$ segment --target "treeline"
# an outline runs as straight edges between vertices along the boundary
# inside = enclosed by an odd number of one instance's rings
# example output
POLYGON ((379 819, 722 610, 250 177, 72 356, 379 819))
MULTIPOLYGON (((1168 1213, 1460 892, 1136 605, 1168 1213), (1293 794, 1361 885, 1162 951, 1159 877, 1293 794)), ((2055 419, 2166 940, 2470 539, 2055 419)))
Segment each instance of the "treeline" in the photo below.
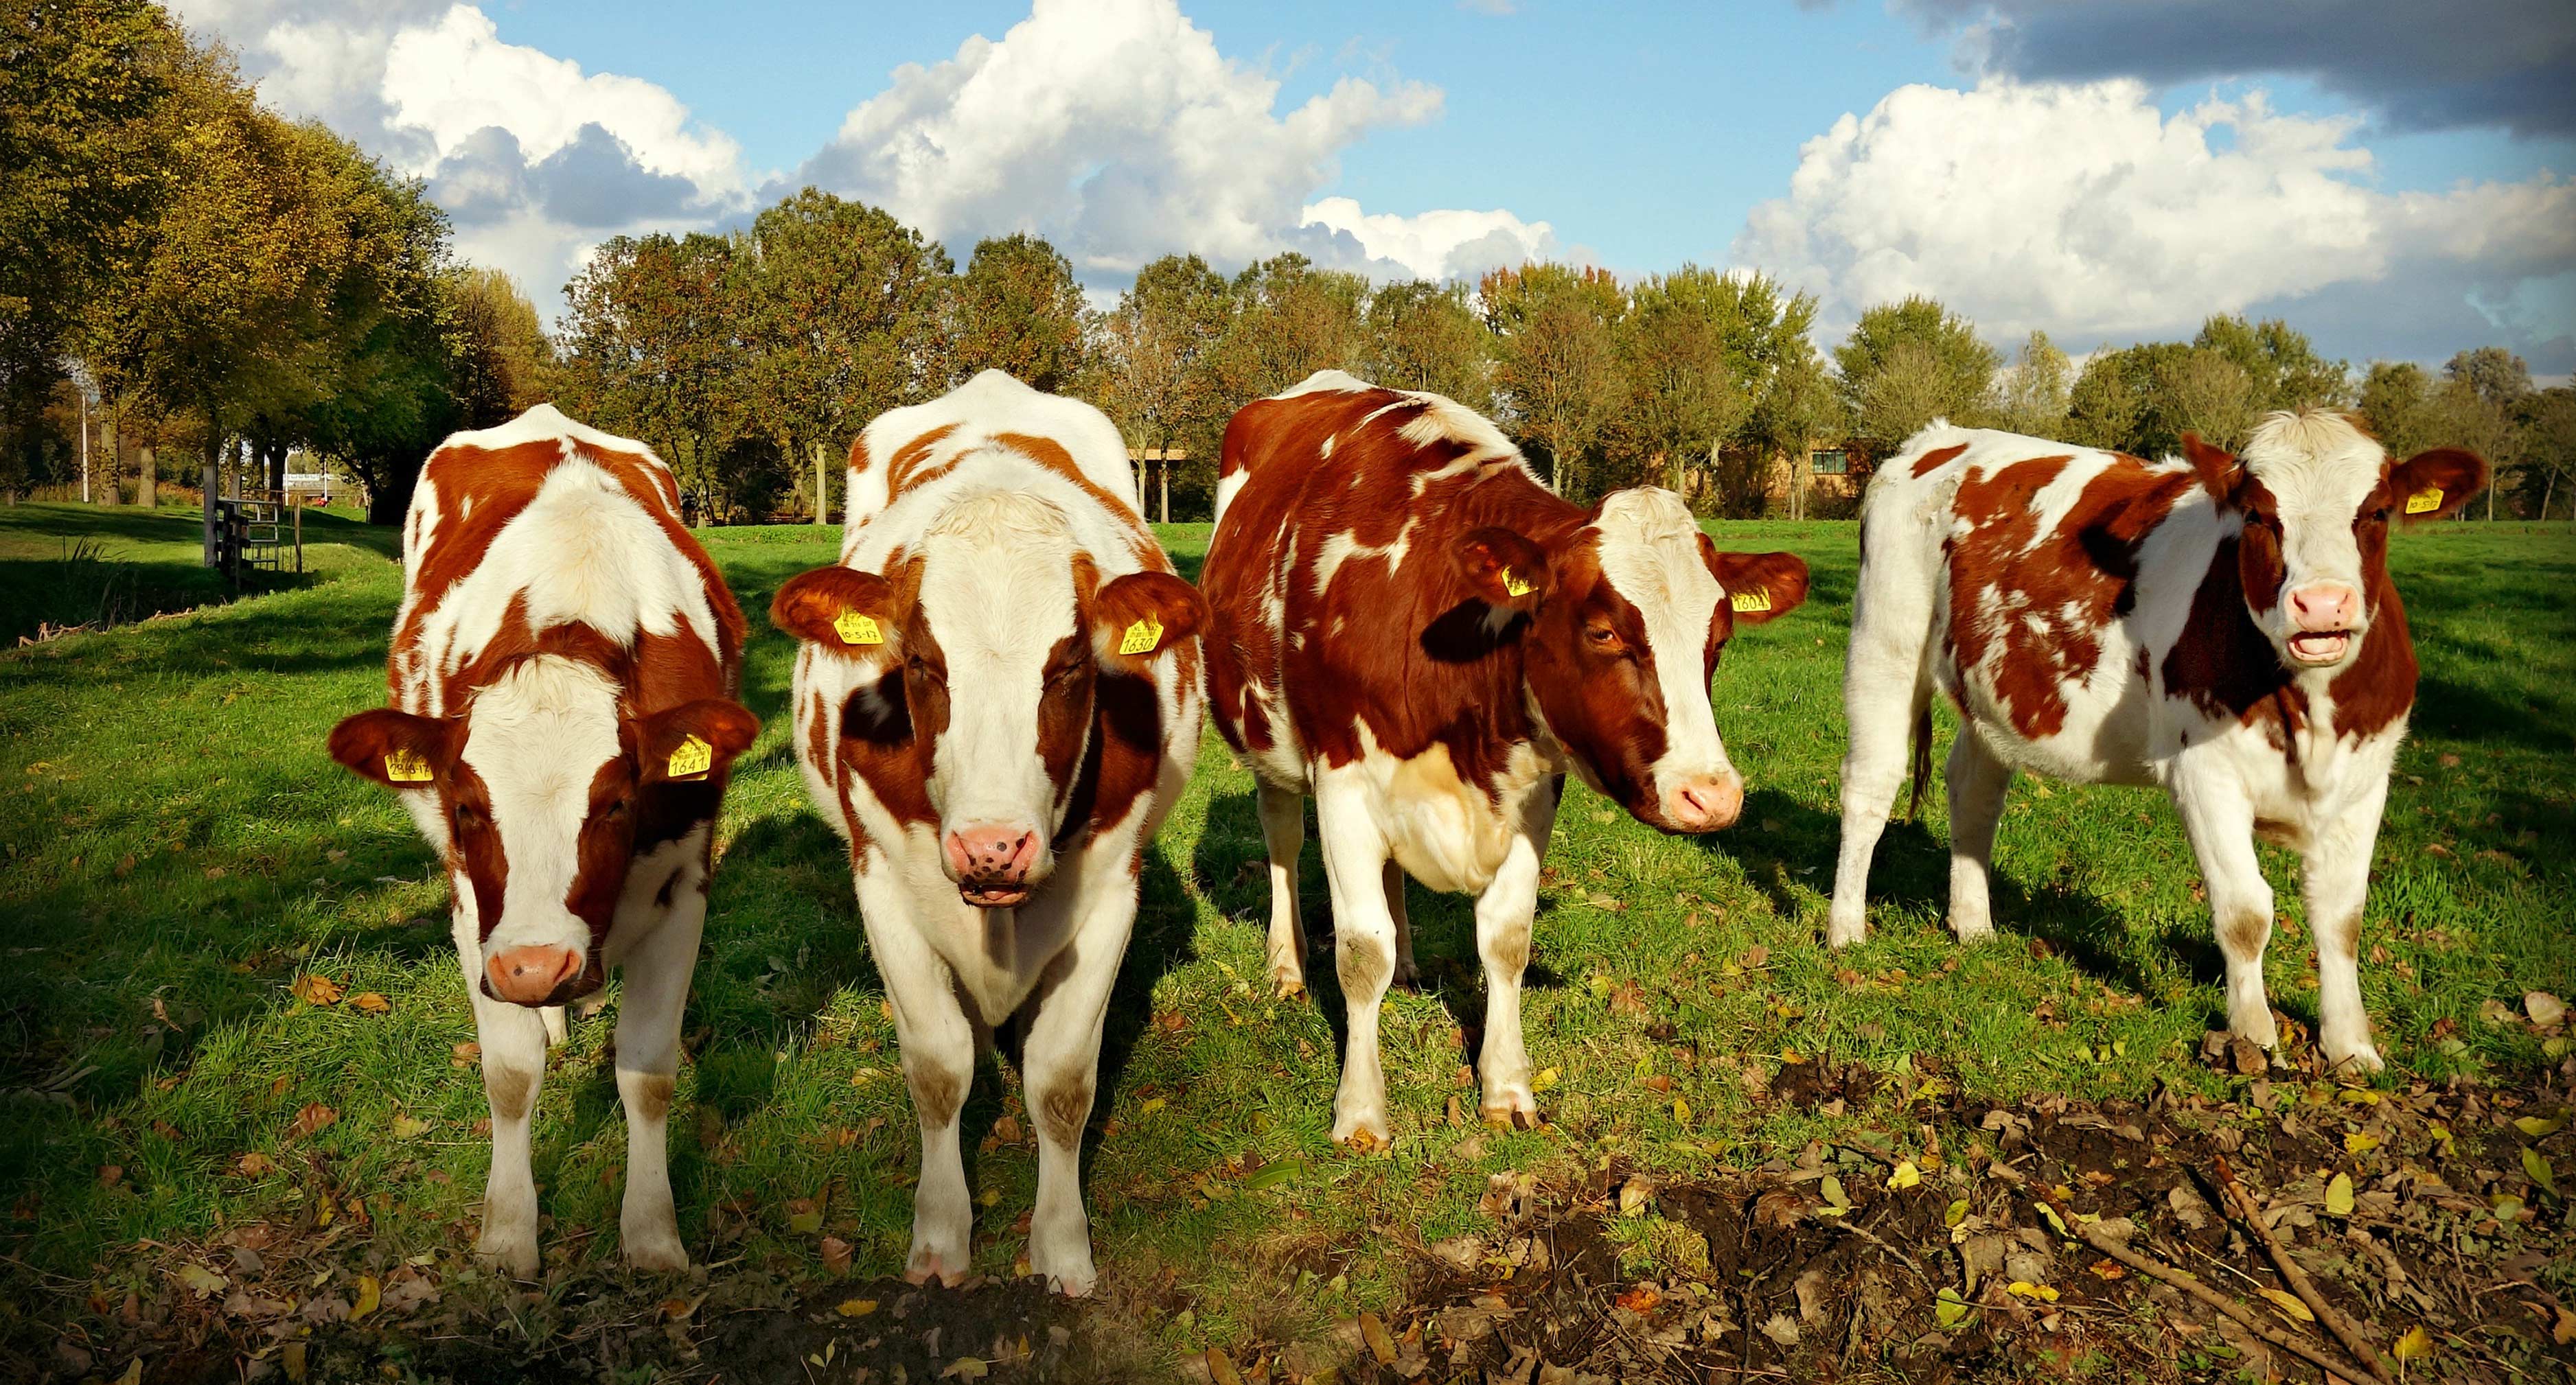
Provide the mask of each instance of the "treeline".
POLYGON ((2288 323, 2214 315, 2191 340, 2099 347, 2079 364, 2041 332, 2004 356, 1962 316, 1924 297, 1872 307, 1828 354, 1815 341, 1816 300, 1767 278, 1690 266, 1625 282, 1600 269, 1536 262, 1466 283, 1373 282, 1287 253, 1224 275, 1194 255, 1155 260, 1110 305, 1093 305, 1063 254, 1031 234, 983 240, 960 269, 942 246, 882 210, 810 189, 773 204, 736 232, 613 238, 565 288, 566 312, 551 337, 506 277, 453 263, 445 218, 423 193, 317 125, 288 123, 258 108, 219 53, 191 46, 161 10, 140 0, 0 0, 8 59, 0 85, 0 491, 65 481, 86 435, 109 490, 161 447, 211 465, 248 454, 274 478, 301 446, 360 481, 378 518, 398 516, 424 454, 447 430, 488 425, 548 397, 593 424, 644 439, 671 462, 699 523, 829 514, 840 457, 869 418, 994 368, 1101 405, 1137 450, 1185 457, 1166 473, 1176 518, 1208 514, 1221 431, 1234 409, 1326 367, 1450 395, 1498 420, 1560 489, 1579 500, 1640 480, 1672 486, 1710 514, 1806 514, 1816 459, 1856 473, 1936 416, 2162 456, 2189 430, 2234 445, 2266 410, 2315 404, 2357 408, 2395 452, 2441 443, 2475 447, 2498 465, 2497 513, 2548 514, 2576 457, 2576 395, 2534 388, 2522 361, 2495 346, 2462 352, 2441 370, 2325 359, 2288 323))
POLYGON ((397 518, 424 454, 449 429, 494 423, 541 397, 549 347, 533 309, 501 276, 452 262, 448 221, 415 181, 399 178, 318 123, 286 121, 258 106, 222 51, 191 43, 164 10, 139 0, 0 0, 0 466, 0 489, 12 494, 77 479, 84 449, 95 496, 154 498, 163 467, 184 486, 227 466, 255 471, 250 484, 280 484, 289 450, 306 447, 365 486, 378 519, 397 518))

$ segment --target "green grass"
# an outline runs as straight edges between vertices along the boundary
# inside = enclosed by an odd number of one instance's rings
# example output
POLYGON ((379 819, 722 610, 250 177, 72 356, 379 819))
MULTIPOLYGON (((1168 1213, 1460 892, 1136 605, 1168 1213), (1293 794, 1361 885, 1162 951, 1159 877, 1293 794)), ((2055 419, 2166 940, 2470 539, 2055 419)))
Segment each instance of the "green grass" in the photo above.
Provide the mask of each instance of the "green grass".
MULTIPOLYGON (((1148 865, 1144 911, 1111 1020, 1111 1068, 1088 1177, 1106 1293, 1155 1303, 1150 1320, 1174 1347, 1289 1335, 1396 1294, 1418 1245, 1482 1225, 1476 1205, 1494 1171, 1622 1164, 1677 1177, 1793 1151, 1827 1118, 1747 1095, 1788 1053, 1940 1067, 1972 1095, 2144 1096, 2153 1086, 2224 1091, 2188 1054, 2221 1013, 2217 953, 2171 809, 2148 792, 2022 783, 2002 825, 1994 895, 2000 942, 1961 951, 1940 924, 1946 868, 1938 793, 1922 826, 1895 826, 1880 849, 1871 943, 1840 957, 1819 946, 1835 848, 1840 666, 1855 568, 1851 524, 1718 524, 1723 543, 1798 550, 1816 569, 1808 607, 1739 638, 1718 676, 1720 729, 1753 783, 1743 824, 1711 839, 1662 838, 1580 788, 1569 791, 1541 903, 1526 1026, 1549 1128, 1476 1135, 1447 1121, 1453 1099, 1473 1114, 1460 1022, 1482 1020, 1466 899, 1412 893, 1423 986, 1391 997, 1382 1021, 1396 1142, 1386 1156, 1345 1157, 1329 1143, 1339 1006, 1324 966, 1319 1001, 1272 1002, 1261 983, 1266 889, 1250 782, 1213 736, 1148 865)), ((137 1242, 185 1243, 310 1204, 321 1179, 366 1199, 378 1252, 436 1252, 459 1282, 485 1159, 480 1081, 450 1050, 473 1037, 433 859, 389 796, 333 767, 321 747, 336 718, 381 701, 383 642, 400 587, 383 531, 346 526, 347 553, 307 587, 0 656, 0 1193, 0 1338, 49 1291, 111 1304, 152 1275, 137 1242), (383 1013, 302 1003, 287 988, 308 971, 387 999, 383 1013), (310 1102, 338 1119, 299 1139, 288 1128, 310 1102)), ((2364 987, 2393 1083, 2465 1072, 2526 1073, 2541 1061, 2527 1029, 2480 1021, 2481 1003, 2576 989, 2575 532, 2555 526, 2451 526, 2399 539, 2393 557, 2425 669, 2414 738, 2401 755, 2365 926, 2364 987)), ((820 1236, 850 1241, 861 1275, 901 1268, 916 1144, 879 982, 861 940, 839 844, 807 808, 786 739, 789 644, 760 624, 748 656, 747 701, 770 727, 734 777, 674 1120, 673 1176, 692 1253, 821 1281, 820 1236), (822 1200, 820 1229, 790 1230, 791 1198, 822 1200)), ((623 1137, 601 1022, 578 1025, 544 1088, 536 1155, 550 1254, 579 1273, 613 1264, 623 1137)), ((782 528, 705 534, 747 612, 835 549, 837 530, 782 528)), ((1007 1273, 1035 1178, 1027 1139, 970 1152, 980 1265, 1007 1273)), ((164 561, 163 516, 29 506, 0 513, 0 561, 31 561, 83 525, 164 561)), ((2312 1025, 2316 982, 2289 861, 2266 850, 2287 919, 2268 962, 2276 1005, 2312 1025)), ((970 1108, 970 1151, 1015 1104, 1007 1081, 983 1081, 970 1108)), ((1171 526, 1165 540, 1193 572, 1207 527, 1171 526)), ((1319 864, 1305 859, 1310 931, 1326 926, 1319 864)))
MULTIPOLYGON (((194 508, 97 507, 68 503, 29 503, 0 507, 0 643, 10 644, 45 627, 116 626, 229 600, 237 596, 216 573, 201 566, 201 519, 194 508)), ((393 529, 366 527, 351 510, 306 510, 304 525, 304 573, 255 575, 253 592, 307 586, 399 554, 399 537, 393 529)))

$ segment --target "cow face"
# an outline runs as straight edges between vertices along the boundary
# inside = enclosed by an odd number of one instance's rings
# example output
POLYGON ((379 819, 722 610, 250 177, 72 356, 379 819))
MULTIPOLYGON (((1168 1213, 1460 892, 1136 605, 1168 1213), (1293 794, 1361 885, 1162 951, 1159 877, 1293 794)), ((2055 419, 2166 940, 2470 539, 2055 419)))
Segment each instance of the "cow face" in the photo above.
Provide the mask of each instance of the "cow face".
POLYGON ((967 903, 990 909, 1024 904, 1052 872, 1054 843, 1064 826, 1093 730, 1099 679, 1145 676, 1153 659, 1198 633, 1207 611, 1196 589, 1168 573, 1138 572, 1101 583, 1089 555, 1077 549, 1062 513, 1042 500, 1013 492, 993 492, 955 502, 888 576, 829 566, 792 579, 773 602, 772 619, 781 629, 835 656, 897 664, 913 771, 938 822, 942 867, 967 903))
POLYGON ((1737 624, 1772 620, 1804 601, 1807 567, 1794 555, 1722 553, 1702 534, 1678 495, 1650 487, 1610 494, 1571 538, 1549 550, 1508 529, 1479 528, 1460 539, 1455 557, 1470 586, 1504 619, 1517 612, 1530 620, 1522 640, 1529 694, 1551 734, 1570 752, 1582 776, 1641 820, 1668 832, 1706 832, 1729 826, 1740 813, 1744 785, 1715 728, 1709 688, 1721 650, 1737 624))
POLYGON ((2393 466, 2377 442, 2341 414, 2323 411, 2272 413, 2257 427, 2240 458, 2186 434, 2184 453, 2222 510, 2242 518, 2237 558, 2247 612, 2290 669, 2331 672, 2355 658, 2377 613, 2377 594, 2387 582, 2385 563, 2389 524, 2442 518, 2455 512, 2486 485, 2487 465, 2474 454, 2454 449, 2432 449, 2393 466))
POLYGON ((710 815, 731 761, 758 733, 757 719, 732 701, 700 700, 641 717, 621 715, 620 685, 595 662, 554 653, 516 659, 474 693, 461 716, 431 718, 383 708, 348 717, 331 733, 330 752, 344 767, 398 790, 431 839, 442 842, 452 882, 477 921, 486 995, 527 1006, 556 1005, 596 987, 602 976, 600 952, 622 893, 649 793, 702 792, 705 811, 662 817, 710 815))

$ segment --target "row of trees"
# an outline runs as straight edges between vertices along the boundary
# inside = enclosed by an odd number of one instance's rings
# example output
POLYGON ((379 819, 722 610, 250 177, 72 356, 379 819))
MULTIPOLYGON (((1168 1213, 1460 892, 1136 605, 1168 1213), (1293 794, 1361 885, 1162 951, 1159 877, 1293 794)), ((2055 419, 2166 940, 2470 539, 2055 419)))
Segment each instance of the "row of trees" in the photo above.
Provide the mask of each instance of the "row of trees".
POLYGON ((424 452, 448 429, 492 423, 539 397, 548 345, 531 306, 500 276, 452 263, 447 220, 416 182, 398 178, 320 124, 287 122, 259 106, 220 50, 192 44, 160 7, 137 0, 3 0, 0 15, 0 180, 0 487, 13 491, 68 479, 88 454, 94 491, 111 500, 124 492, 130 462, 137 499, 157 498, 159 453, 179 448, 197 460, 180 478, 210 487, 233 459, 248 457, 277 484, 290 448, 305 447, 345 468, 367 488, 377 518, 397 516, 424 452))

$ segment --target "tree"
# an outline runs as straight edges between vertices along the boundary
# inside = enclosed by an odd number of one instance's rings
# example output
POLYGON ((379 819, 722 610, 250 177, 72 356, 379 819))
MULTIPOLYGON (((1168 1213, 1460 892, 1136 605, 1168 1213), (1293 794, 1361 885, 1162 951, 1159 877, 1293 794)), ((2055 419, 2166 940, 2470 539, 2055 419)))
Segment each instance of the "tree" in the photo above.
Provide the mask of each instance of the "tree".
POLYGON ((954 311, 949 333, 952 378, 959 382, 984 369, 999 369, 1042 391, 1059 392, 1067 389, 1085 368, 1088 310, 1069 261, 1045 240, 1023 233, 980 241, 954 291, 954 311))
POLYGON ((2381 362, 2371 364, 2358 395, 2357 407, 2365 423, 2390 455, 2402 458, 2423 450, 2432 380, 2416 362, 2381 362))
POLYGON ((2524 360, 2503 347, 2487 346, 2456 353, 2444 367, 2445 377, 2463 383, 2481 399, 2500 410, 2510 413, 2532 392, 2531 378, 2524 360))
POLYGON ((2576 496, 2576 389, 2559 385, 2532 395, 2524 429, 2522 452, 2527 474, 2541 485, 2535 517, 2547 519, 2556 489, 2566 482, 2576 496))
POLYGON ((1795 350, 1776 365, 1745 429, 1745 438, 1752 446, 1744 450, 1756 463, 1751 485, 1736 484, 1722 493, 1737 496, 1734 513, 1753 514, 1764 497, 1759 473, 1775 457, 1787 457, 1791 472, 1791 507, 1793 517, 1804 518, 1806 494, 1812 480, 1812 449, 1817 441, 1844 434, 1850 425, 1825 363, 1801 331, 1795 342, 1795 350))
POLYGON ((553 347, 543 331, 535 308, 507 274, 497 269, 466 266, 451 269, 441 282, 453 368, 451 385, 460 428, 484 428, 499 424, 552 397, 553 347))
POLYGON ((2476 353, 2462 352, 2446 369, 2446 377, 2428 393, 2420 416, 2425 445, 2461 447, 2487 458, 2493 471, 2485 497, 2486 518, 2493 520, 2496 492, 2508 488, 2508 477, 2518 472, 2521 460, 2515 410, 2498 397, 2503 396, 2519 404, 2522 396, 2509 393, 2512 376, 2479 378, 2478 369, 2493 359, 2476 359, 2476 353))
POLYGON ((1484 414, 1492 409, 1488 334, 1476 318, 1464 284, 1409 280, 1379 286, 1369 295, 1362 319, 1365 341, 1360 373, 1375 383, 1398 389, 1427 391, 1444 395, 1484 414))
POLYGON ((1862 440, 1874 453, 1889 453, 1908 436, 1937 417, 1968 425, 1982 420, 2000 356, 1977 337, 1972 323, 1928 297, 1917 296, 1865 310, 1845 343, 1834 351, 1841 395, 1862 440))
POLYGON ((2225 353, 2206 347, 2194 347, 2176 358, 2165 361, 2156 382, 2180 432, 2193 433, 2212 444, 2232 450, 2241 448, 2252 430, 2260 404, 2257 384, 2225 353))
POLYGON ((1545 262, 1489 271, 1480 282, 1479 296, 1486 322, 1496 339, 1495 385, 1500 419, 1525 448, 1535 447, 1547 461, 1557 491, 1580 504, 1596 498, 1602 489, 1589 474, 1590 456, 1620 389, 1620 368, 1612 327, 1625 312, 1625 297, 1615 277, 1602 269, 1545 262))
POLYGON ((1230 285, 1235 308, 1210 362, 1225 396, 1238 401, 1265 397, 1289 388, 1319 369, 1356 369, 1363 349, 1361 310, 1368 282, 1357 274, 1317 269, 1302 255, 1291 252, 1249 265, 1230 285))
POLYGON ((1813 300, 1800 296, 1784 300, 1765 275, 1735 276, 1687 264, 1673 274, 1647 277, 1634 287, 1616 335, 1626 398, 1608 428, 1614 450, 1629 453, 1628 475, 1657 481, 1688 494, 1687 469, 1708 470, 1751 418, 1778 362, 1791 354, 1781 342, 1784 326, 1803 343, 1804 324, 1812 317, 1813 300), (1665 460, 1659 476, 1638 468, 1658 458, 1665 460))
MULTIPOLYGON (((817 523, 827 521, 829 464, 877 413, 926 396, 934 379, 944 389, 948 370, 937 362, 941 295, 952 264, 944 250, 880 209, 808 188, 760 212, 749 233, 740 264, 741 333, 750 362, 746 386, 758 419, 787 457, 806 457, 815 469, 817 523)), ((594 313, 575 311, 576 339, 596 316, 602 351, 614 357, 622 330, 611 300, 594 313)))
POLYGON ((2067 441, 2155 459, 2178 455, 2183 428, 2164 384, 2192 349, 2178 342, 2140 343, 2116 351, 2104 346, 2087 359, 2070 393, 2067 441))
POLYGON ((1995 388, 1995 422, 2002 429, 2038 438, 2057 438, 2065 436, 2072 404, 2073 366, 2067 355, 2055 345, 2044 331, 2033 330, 2017 353, 2013 364, 1998 375, 1995 388))
POLYGON ((2254 413, 2347 405, 2351 400, 2348 363, 2320 358, 2308 337, 2278 318, 2251 323, 2240 315, 2220 314, 2206 319, 2191 345, 2218 353, 2245 375, 2250 408, 2254 413))
POLYGON ((682 238, 656 233, 639 238, 622 236, 607 241, 567 287, 568 357, 564 374, 566 392, 581 412, 610 427, 635 434, 651 444, 672 468, 686 506, 703 523, 724 522, 734 509, 720 460, 746 424, 750 409, 735 242, 723 237, 694 232, 682 238))
POLYGON ((1232 318, 1233 303, 1228 282, 1196 255, 1174 255, 1147 264, 1100 325, 1100 341, 1094 364, 1096 398, 1132 448, 1161 450, 1184 449, 1188 458, 1170 479, 1182 490, 1185 504, 1204 503, 1212 494, 1221 432, 1232 407, 1216 379, 1215 352, 1232 318))

